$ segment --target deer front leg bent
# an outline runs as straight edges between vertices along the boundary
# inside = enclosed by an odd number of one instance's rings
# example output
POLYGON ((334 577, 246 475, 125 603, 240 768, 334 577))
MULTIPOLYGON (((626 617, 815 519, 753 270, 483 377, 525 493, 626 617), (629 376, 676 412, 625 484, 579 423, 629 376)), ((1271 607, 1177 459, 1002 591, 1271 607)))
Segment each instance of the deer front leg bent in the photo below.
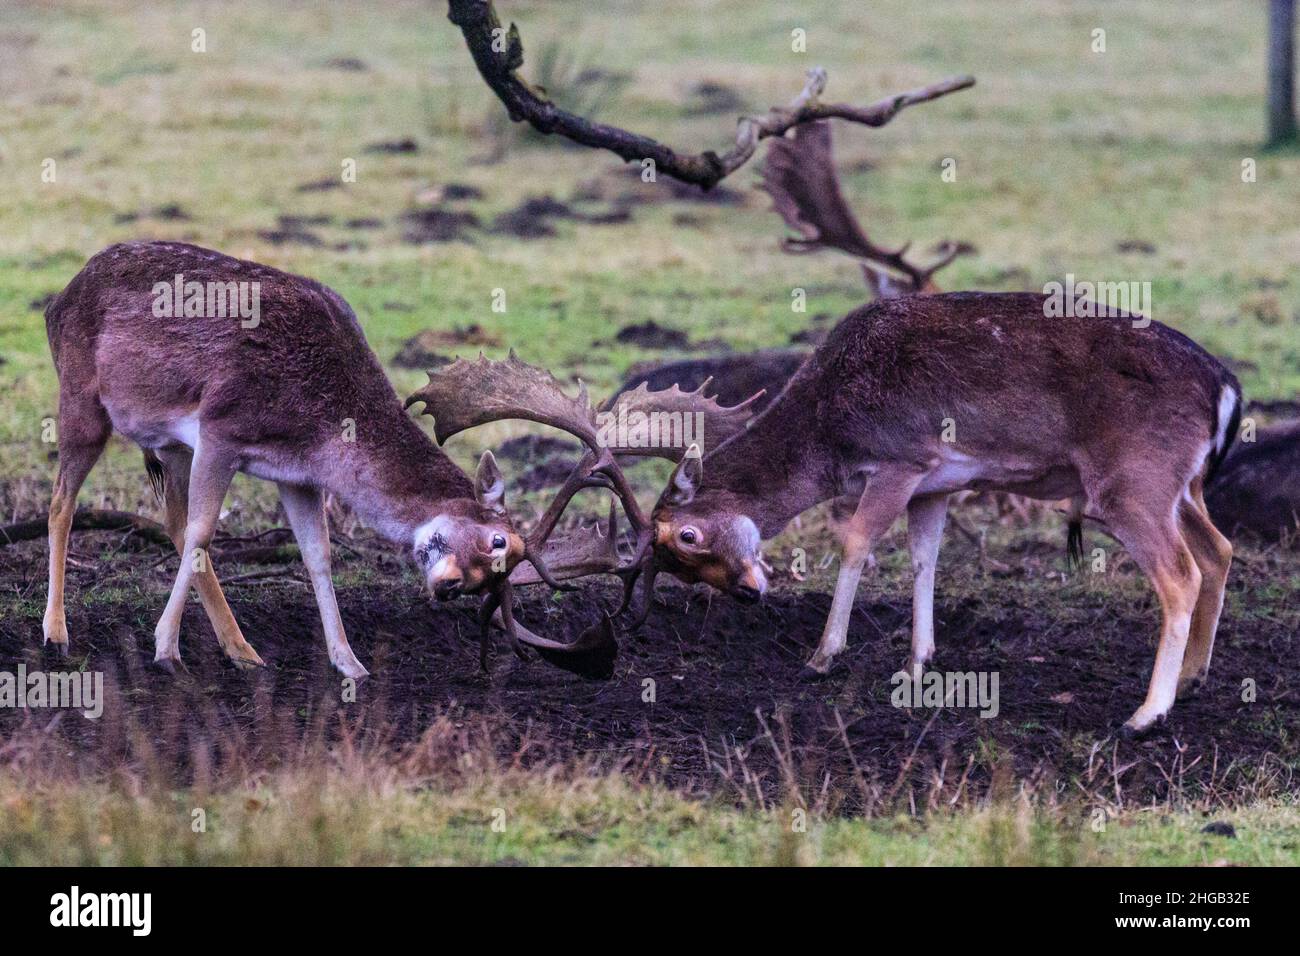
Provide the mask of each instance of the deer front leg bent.
POLYGON ((179 646, 179 633, 184 606, 196 574, 212 574, 208 550, 215 532, 221 506, 234 474, 231 458, 218 450, 209 450, 200 439, 191 466, 188 501, 188 522, 186 526, 177 577, 166 606, 155 630, 155 664, 170 672, 180 663, 179 646))
POLYGON ((946 520, 947 495, 914 499, 907 507, 909 547, 914 578, 912 644, 907 670, 914 682, 919 682, 923 673, 925 664, 929 662, 935 651, 933 609, 934 585, 938 553, 946 520))
POLYGON ((818 647, 805 666, 803 676, 810 678, 825 676, 830 672, 833 659, 845 646, 849 623, 862 570, 871 552, 871 541, 856 535, 851 538, 846 538, 831 609, 818 647))
MULTIPOLYGON (((222 650, 235 666, 241 669, 264 666, 264 662, 244 637, 223 594, 215 571, 209 560, 204 571, 197 574, 194 580, 202 603, 222 650)), ((163 494, 165 509, 164 527, 183 561, 186 557, 185 537, 188 520, 189 475, 192 467, 192 455, 188 450, 162 449, 155 453, 163 468, 163 494)))
POLYGON ((322 495, 314 489, 282 483, 278 485, 280 496, 309 574, 322 620, 330 660, 337 670, 347 677, 357 680, 367 677, 369 672, 357 659, 347 640, 338 608, 331 577, 329 536, 322 495))
POLYGON ((831 609, 818 647, 804 668, 803 677, 812 679, 829 674, 834 657, 842 651, 846 643, 847 632, 862 571, 876 542, 904 511, 923 474, 911 469, 882 467, 867 478, 858 506, 841 530, 843 553, 831 609))

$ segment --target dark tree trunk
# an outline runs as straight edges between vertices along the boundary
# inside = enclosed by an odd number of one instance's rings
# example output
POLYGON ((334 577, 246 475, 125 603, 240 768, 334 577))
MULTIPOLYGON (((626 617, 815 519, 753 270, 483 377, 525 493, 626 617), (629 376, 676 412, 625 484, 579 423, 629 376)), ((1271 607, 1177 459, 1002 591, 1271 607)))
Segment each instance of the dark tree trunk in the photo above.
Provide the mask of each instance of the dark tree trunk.
POLYGON ((1270 0, 1269 22, 1268 75, 1267 110, 1269 144, 1277 144, 1294 139, 1297 133, 1294 99, 1294 60, 1295 0, 1270 0))

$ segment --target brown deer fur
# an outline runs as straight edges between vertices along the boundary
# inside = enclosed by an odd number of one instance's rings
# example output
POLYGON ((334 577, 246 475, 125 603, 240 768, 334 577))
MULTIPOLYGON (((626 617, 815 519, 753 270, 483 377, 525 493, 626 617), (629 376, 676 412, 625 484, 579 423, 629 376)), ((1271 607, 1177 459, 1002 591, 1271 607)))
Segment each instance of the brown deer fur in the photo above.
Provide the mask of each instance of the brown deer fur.
POLYGON ((652 515, 660 563, 687 581, 702 580, 742 597, 755 598, 765 587, 758 539, 776 536, 792 518, 819 502, 851 495, 858 507, 841 529, 844 553, 833 606, 822 641, 809 663, 810 673, 824 675, 843 646, 856 585, 873 543, 906 511, 916 580, 911 674, 917 679, 932 651, 932 576, 948 495, 964 489, 1009 491, 1037 498, 1072 498, 1126 547, 1155 586, 1165 619, 1148 699, 1125 726, 1142 731, 1166 714, 1178 690, 1203 680, 1207 671, 1232 548, 1208 519, 1200 490, 1235 434, 1241 396, 1237 381, 1220 363, 1180 333, 1154 322, 1142 329, 1130 318, 1046 318, 1041 294, 955 293, 886 299, 851 313, 805 363, 780 395, 748 429, 703 457, 684 457, 652 515))
POLYGON ((115 428, 144 448, 151 475, 163 484, 168 530, 183 557, 175 588, 156 632, 156 661, 170 670, 177 661, 180 617, 190 582, 195 584, 224 651, 238 664, 262 663, 240 632, 205 556, 225 493, 236 470, 276 482, 312 579, 333 664, 350 677, 366 674, 347 644, 330 584, 328 536, 322 502, 331 491, 385 536, 411 548, 424 566, 427 586, 442 598, 475 591, 522 558, 523 546, 501 504, 503 483, 489 453, 473 481, 444 455, 404 411, 349 306, 339 295, 318 282, 184 243, 137 242, 112 246, 93 257, 46 311, 48 337, 59 379, 59 466, 50 512, 50 590, 44 628, 45 642, 68 648, 62 589, 67 540, 76 494, 115 428), (155 283, 170 283, 178 273, 187 282, 259 282, 260 316, 255 326, 236 317, 155 315, 155 283))

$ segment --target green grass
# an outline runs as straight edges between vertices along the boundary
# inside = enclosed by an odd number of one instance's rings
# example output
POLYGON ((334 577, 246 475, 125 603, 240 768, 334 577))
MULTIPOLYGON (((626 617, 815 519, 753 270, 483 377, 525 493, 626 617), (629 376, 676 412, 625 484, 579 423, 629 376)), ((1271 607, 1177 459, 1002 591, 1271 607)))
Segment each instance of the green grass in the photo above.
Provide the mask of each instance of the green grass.
POLYGON ((536 865, 1046 865, 1295 865, 1300 862, 1300 813, 1292 802, 1273 802, 1209 816, 1199 812, 1155 809, 1111 819, 1086 807, 1044 809, 1023 803, 1001 803, 918 819, 904 814, 870 819, 816 818, 789 807, 762 811, 704 802, 652 785, 633 786, 619 776, 560 778, 503 774, 450 787, 409 785, 379 770, 366 781, 335 770, 281 774, 237 790, 215 793, 176 791, 140 794, 88 783, 49 790, 0 785, 0 865, 398 865, 526 863, 536 865), (1231 822, 1236 839, 1200 832, 1210 819, 1231 822))

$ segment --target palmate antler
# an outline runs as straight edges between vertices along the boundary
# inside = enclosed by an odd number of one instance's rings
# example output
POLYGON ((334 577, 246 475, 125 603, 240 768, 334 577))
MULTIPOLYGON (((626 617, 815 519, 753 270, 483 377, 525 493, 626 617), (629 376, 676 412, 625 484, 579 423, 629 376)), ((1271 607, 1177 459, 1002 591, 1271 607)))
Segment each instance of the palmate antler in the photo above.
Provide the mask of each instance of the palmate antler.
MULTIPOLYGON (((520 360, 512 350, 505 361, 461 359, 429 374, 429 384, 412 394, 405 404, 424 403, 424 412, 435 417, 435 435, 440 443, 466 429, 498 420, 517 419, 534 421, 567 431, 582 441, 587 450, 525 541, 525 555, 537 580, 561 589, 568 587, 548 570, 553 559, 567 576, 604 572, 614 573, 624 580, 624 598, 617 615, 630 607, 638 578, 645 577, 646 601, 635 622, 641 623, 648 612, 655 573, 653 562, 653 530, 617 460, 638 455, 676 458, 691 444, 714 447, 743 430, 762 391, 736 406, 724 407, 704 394, 708 381, 689 393, 676 387, 653 392, 646 386, 613 397, 593 409, 585 385, 580 382, 577 396, 569 396, 552 374, 520 360), (589 487, 611 490, 620 501, 636 538, 633 557, 628 564, 612 564, 604 550, 594 562, 590 537, 545 547, 572 496, 589 487), (665 422, 679 441, 662 441, 665 422)), ((510 631, 508 602, 502 604, 502 621, 510 631)), ((531 574, 521 571, 515 583, 533 583, 531 574)), ((608 535, 612 547, 615 531, 612 520, 608 535)))
POLYGON ((772 196, 775 210, 799 236, 783 239, 785 251, 799 253, 834 247, 862 260, 863 275, 876 296, 885 297, 903 292, 932 293, 940 291, 932 280, 933 274, 953 261, 963 248, 946 240, 940 247, 938 258, 922 267, 905 259, 910 242, 893 251, 873 244, 840 191, 832 150, 830 124, 824 120, 797 126, 792 138, 773 138, 763 168, 763 188, 772 196))

